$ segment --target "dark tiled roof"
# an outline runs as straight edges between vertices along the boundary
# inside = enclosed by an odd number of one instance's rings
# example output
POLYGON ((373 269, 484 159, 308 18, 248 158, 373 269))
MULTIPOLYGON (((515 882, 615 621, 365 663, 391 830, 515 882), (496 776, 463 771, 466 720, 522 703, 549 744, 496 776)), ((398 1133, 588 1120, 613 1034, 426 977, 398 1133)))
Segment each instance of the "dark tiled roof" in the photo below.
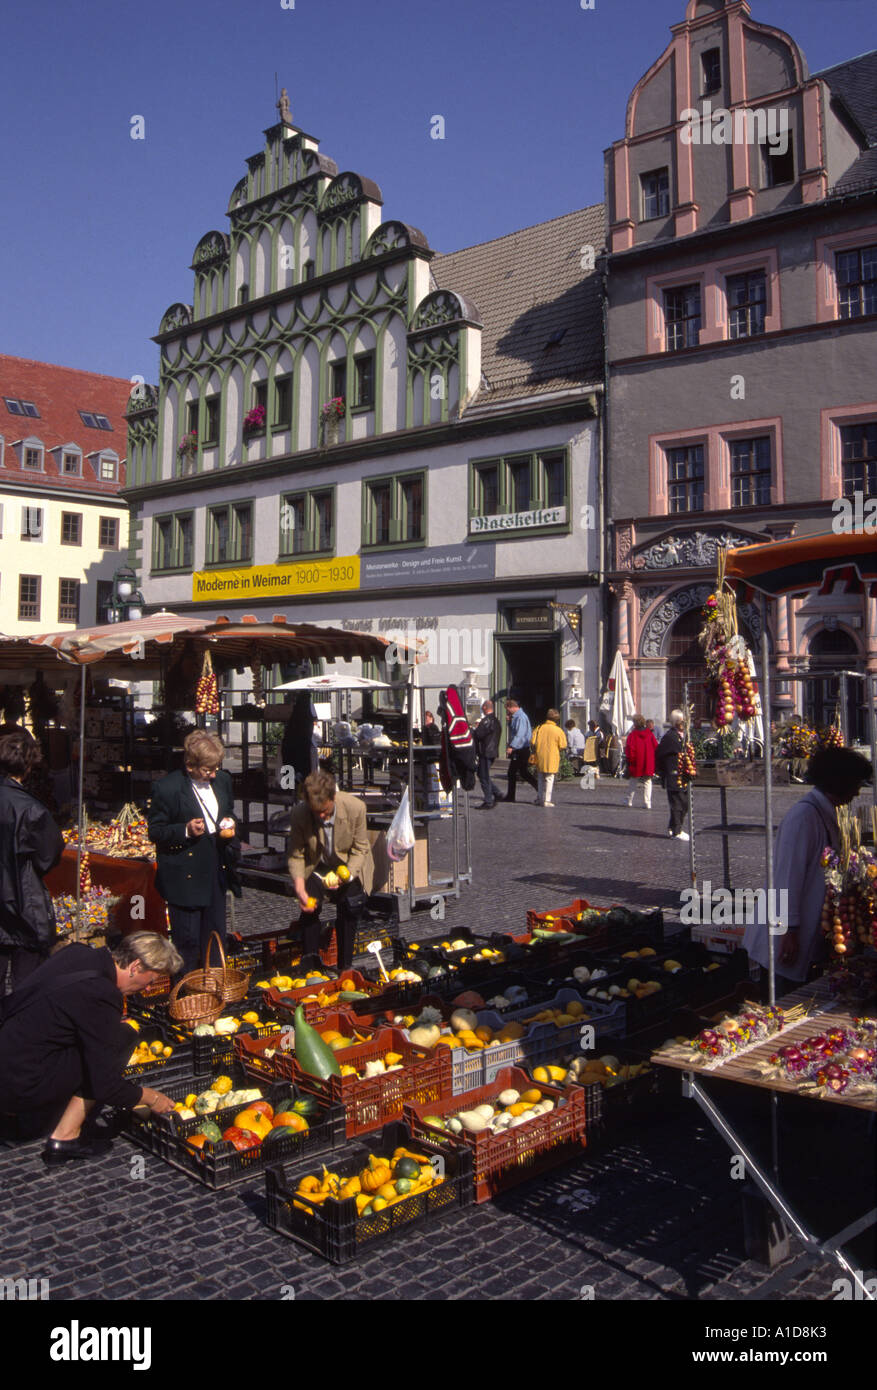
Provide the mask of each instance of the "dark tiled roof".
POLYGON ((437 288, 453 290, 477 307, 484 326, 482 337, 482 371, 490 389, 483 387, 473 403, 483 404, 555 392, 600 381, 602 374, 602 314, 599 271, 581 269, 582 247, 592 246, 597 257, 605 245, 605 208, 600 203, 454 253, 436 255, 430 265, 437 288))
POLYGON ((833 188, 832 192, 839 193, 859 192, 866 189, 877 188, 877 146, 863 152, 833 188))
POLYGON ((15 474, 40 486, 51 480, 52 485, 115 494, 124 484, 125 467, 122 462, 119 482, 98 479, 88 455, 104 450, 113 451, 124 462, 127 449, 127 425, 124 413, 132 387, 129 380, 0 354, 0 433, 5 439, 4 475, 15 474), (37 474, 21 469, 11 444, 15 441, 33 436, 45 445, 45 472, 37 474), (48 452, 57 446, 66 444, 78 445, 83 454, 81 478, 59 474, 60 456, 48 452), (9 413, 3 397, 33 402, 39 412, 39 419, 9 413), (111 431, 86 426, 80 417, 79 410, 104 414, 112 426, 111 431))
POLYGON ((866 136, 869 145, 877 144, 877 49, 812 75, 827 82, 834 97, 840 100, 866 136))

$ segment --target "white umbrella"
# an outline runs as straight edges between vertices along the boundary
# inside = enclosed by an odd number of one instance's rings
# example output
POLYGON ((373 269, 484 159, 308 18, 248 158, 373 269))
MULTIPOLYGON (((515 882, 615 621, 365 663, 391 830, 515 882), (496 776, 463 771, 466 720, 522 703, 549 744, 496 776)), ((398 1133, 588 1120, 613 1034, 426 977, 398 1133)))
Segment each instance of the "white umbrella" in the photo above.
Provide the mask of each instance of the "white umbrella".
POLYGON ((599 706, 600 712, 606 714, 612 731, 620 736, 637 710, 631 692, 627 672, 620 648, 616 653, 609 676, 607 687, 599 706))
POLYGON ((356 689, 391 689, 390 684, 354 675, 345 676, 333 673, 326 675, 304 678, 289 682, 273 687, 275 691, 303 690, 318 691, 338 691, 356 689))

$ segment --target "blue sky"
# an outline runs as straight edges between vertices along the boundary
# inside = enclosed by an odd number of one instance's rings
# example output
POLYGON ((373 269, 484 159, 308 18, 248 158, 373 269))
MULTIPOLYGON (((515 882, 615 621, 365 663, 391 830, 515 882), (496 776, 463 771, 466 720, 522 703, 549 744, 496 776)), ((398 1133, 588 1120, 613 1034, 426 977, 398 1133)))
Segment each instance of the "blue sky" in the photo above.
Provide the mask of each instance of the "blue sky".
MULTIPOLYGON (((156 0, 86 0, 81 6, 45 0, 7 9, 2 30, 3 142, 7 162, 0 324, 0 352, 118 375, 157 379, 158 350, 151 340, 164 310, 176 300, 192 301, 191 255, 201 234, 226 226, 227 197, 275 116, 274 77, 289 90, 293 118, 340 165, 375 179, 384 193, 384 213, 422 228, 436 250, 449 251, 494 237, 602 199, 602 150, 621 134, 629 89, 666 46, 670 25, 683 18, 685 0, 596 0, 593 12, 569 0, 297 0, 287 11, 278 0, 156 0), (445 117, 445 140, 430 139, 430 117, 445 117), (145 117, 145 140, 129 138, 134 115, 145 117)), ((801 44, 812 72, 877 46, 874 0, 752 0, 753 18, 786 30, 801 44)))

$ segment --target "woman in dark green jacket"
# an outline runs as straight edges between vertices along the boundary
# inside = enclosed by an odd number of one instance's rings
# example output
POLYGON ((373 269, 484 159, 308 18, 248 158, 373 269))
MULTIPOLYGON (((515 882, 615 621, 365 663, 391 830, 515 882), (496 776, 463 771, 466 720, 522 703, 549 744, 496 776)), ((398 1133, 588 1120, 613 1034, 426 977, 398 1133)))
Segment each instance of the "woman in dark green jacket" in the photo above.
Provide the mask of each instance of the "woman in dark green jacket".
POLYGON ((184 741, 184 770, 171 773, 154 784, 148 816, 149 833, 157 849, 156 887, 168 904, 172 939, 183 960, 183 974, 198 968, 204 959, 212 932, 217 932, 224 946, 226 937, 226 893, 229 889, 239 898, 240 888, 234 868, 241 851, 233 815, 232 777, 220 767, 225 748, 218 736, 196 729, 184 741))

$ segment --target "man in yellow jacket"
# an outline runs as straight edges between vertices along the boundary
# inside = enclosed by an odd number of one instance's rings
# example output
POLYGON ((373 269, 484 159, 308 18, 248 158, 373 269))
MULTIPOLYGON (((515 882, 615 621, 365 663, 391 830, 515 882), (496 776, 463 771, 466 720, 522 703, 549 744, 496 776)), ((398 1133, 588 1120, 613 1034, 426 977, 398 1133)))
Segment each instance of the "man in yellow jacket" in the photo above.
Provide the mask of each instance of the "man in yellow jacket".
POLYGON ((555 804, 552 799, 554 780, 560 765, 560 754, 566 747, 566 736, 560 725, 560 712, 555 709, 549 709, 544 723, 538 726, 532 736, 531 745, 535 753, 538 784, 537 805, 553 808, 555 804))

